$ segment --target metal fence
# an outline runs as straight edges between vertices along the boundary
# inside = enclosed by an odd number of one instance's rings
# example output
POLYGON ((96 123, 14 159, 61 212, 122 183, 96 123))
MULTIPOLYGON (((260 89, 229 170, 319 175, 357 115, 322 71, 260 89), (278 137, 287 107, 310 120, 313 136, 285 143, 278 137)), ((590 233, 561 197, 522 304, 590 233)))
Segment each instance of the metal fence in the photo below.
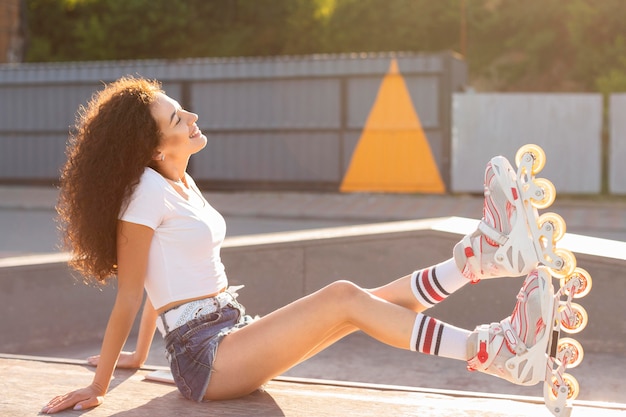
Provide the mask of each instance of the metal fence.
MULTIPOLYGON (((454 95, 453 113, 452 178, 451 190, 455 192, 482 192, 481 180, 487 161, 494 155, 502 154, 512 162, 519 147, 528 143, 540 145, 546 153, 547 161, 545 168, 537 175, 551 180, 559 192, 574 194, 598 194, 602 191, 603 153, 602 135, 603 121, 603 103, 601 94, 571 94, 567 93, 551 94, 503 94, 468 93, 454 95)), ((613 124, 625 125, 617 117, 611 117, 613 124)), ((619 178, 612 178, 611 182, 615 185, 619 178)))
POLYGON ((211 188, 261 188, 338 189, 376 97, 383 78, 388 72, 392 61, 396 62, 430 145, 434 159, 445 181, 450 182, 451 104, 453 92, 462 90, 466 83, 466 64, 451 53, 421 54, 387 53, 263 58, 195 59, 176 61, 139 61, 0 65, 0 182, 54 182, 65 159, 64 152, 68 132, 73 124, 76 109, 104 84, 125 75, 139 75, 160 80, 168 94, 199 115, 199 126, 210 139, 206 149, 192 158, 190 170, 199 183, 211 188))
POLYGON ((608 174, 609 185, 608 189, 611 194, 626 194, 626 97, 625 93, 611 95, 609 102, 609 116, 610 120, 609 131, 610 142, 608 156, 608 174))
MULTIPOLYGON (((138 61, 0 65, 0 183, 54 183, 65 159, 64 150, 77 108, 106 83, 125 75, 139 75, 160 80, 168 94, 180 101, 183 106, 199 114, 199 127, 211 138, 206 149, 191 159, 190 171, 204 188, 339 190, 392 63, 396 62, 406 90, 448 192, 479 193, 485 164, 492 155, 501 154, 512 160, 518 147, 526 143, 537 143, 546 151, 548 162, 541 175, 552 180, 560 193, 597 194, 604 190, 617 195, 626 194, 626 99, 626 94, 612 94, 605 110, 600 94, 505 94, 463 93, 467 79, 465 63, 450 53, 424 54, 385 53, 263 58, 198 59, 176 61, 138 61), (608 125, 604 126, 603 113, 608 115, 608 125)), ((395 146, 393 138, 397 131, 387 131, 389 148, 395 146)), ((398 110, 392 102, 386 110, 392 114, 398 110)))

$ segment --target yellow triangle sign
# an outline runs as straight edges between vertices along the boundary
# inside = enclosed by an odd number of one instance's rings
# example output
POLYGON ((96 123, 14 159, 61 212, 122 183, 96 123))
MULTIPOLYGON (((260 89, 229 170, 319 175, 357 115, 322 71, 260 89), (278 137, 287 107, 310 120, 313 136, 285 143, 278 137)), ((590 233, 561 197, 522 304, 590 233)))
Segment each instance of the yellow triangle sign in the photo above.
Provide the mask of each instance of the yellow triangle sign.
POLYGON ((398 192, 403 193, 415 192, 432 193, 445 193, 445 187, 418 116, 414 108, 404 80, 398 69, 397 61, 393 58, 388 72, 383 79, 378 94, 352 156, 350 164, 340 187, 340 191, 398 192))

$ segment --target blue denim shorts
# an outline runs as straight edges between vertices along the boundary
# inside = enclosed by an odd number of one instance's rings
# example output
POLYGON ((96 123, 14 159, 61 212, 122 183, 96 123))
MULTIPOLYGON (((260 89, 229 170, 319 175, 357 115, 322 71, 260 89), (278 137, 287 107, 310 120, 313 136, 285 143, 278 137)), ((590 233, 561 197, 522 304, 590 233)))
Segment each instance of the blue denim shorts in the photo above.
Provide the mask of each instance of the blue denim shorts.
POLYGON ((253 319, 245 314, 245 308, 233 298, 232 302, 215 312, 189 321, 165 335, 166 353, 174 380, 179 390, 185 398, 200 402, 202 401, 209 383, 218 346, 221 340, 232 331, 249 324, 253 319))

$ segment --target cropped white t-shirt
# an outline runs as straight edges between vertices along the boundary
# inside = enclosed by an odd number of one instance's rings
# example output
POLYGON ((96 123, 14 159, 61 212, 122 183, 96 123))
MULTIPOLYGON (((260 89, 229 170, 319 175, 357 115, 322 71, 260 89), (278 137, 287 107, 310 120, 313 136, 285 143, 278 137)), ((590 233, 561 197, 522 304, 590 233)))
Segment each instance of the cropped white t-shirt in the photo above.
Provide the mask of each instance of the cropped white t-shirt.
POLYGON ((129 222, 144 225, 154 230, 154 236, 150 247, 147 271, 145 279, 145 289, 154 307, 158 309, 172 302, 199 297, 217 292, 227 287, 228 282, 220 255, 220 248, 225 238, 226 226, 224 219, 204 198, 191 177, 186 174, 186 179, 190 189, 189 201, 182 197, 166 179, 153 169, 146 168, 126 207, 122 209, 119 219, 129 222))

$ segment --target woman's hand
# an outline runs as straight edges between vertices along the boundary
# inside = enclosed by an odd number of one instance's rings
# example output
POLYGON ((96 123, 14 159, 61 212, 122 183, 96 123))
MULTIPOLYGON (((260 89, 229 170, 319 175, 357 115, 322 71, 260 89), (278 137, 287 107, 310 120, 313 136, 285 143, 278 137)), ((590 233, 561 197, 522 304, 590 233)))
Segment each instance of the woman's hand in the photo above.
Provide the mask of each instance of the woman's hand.
MULTIPOLYGON (((116 366, 116 368, 135 369, 140 368, 143 364, 139 359, 136 352, 132 352, 122 351, 119 356, 116 366)), ((100 359, 100 355, 95 355, 87 358, 88 365, 97 366, 100 359)))
POLYGON ((55 413, 71 407, 75 410, 83 410, 97 406, 103 403, 104 395, 101 390, 93 385, 88 386, 88 387, 71 392, 64 395, 53 398, 47 405, 42 408, 41 412, 47 414, 55 413))

